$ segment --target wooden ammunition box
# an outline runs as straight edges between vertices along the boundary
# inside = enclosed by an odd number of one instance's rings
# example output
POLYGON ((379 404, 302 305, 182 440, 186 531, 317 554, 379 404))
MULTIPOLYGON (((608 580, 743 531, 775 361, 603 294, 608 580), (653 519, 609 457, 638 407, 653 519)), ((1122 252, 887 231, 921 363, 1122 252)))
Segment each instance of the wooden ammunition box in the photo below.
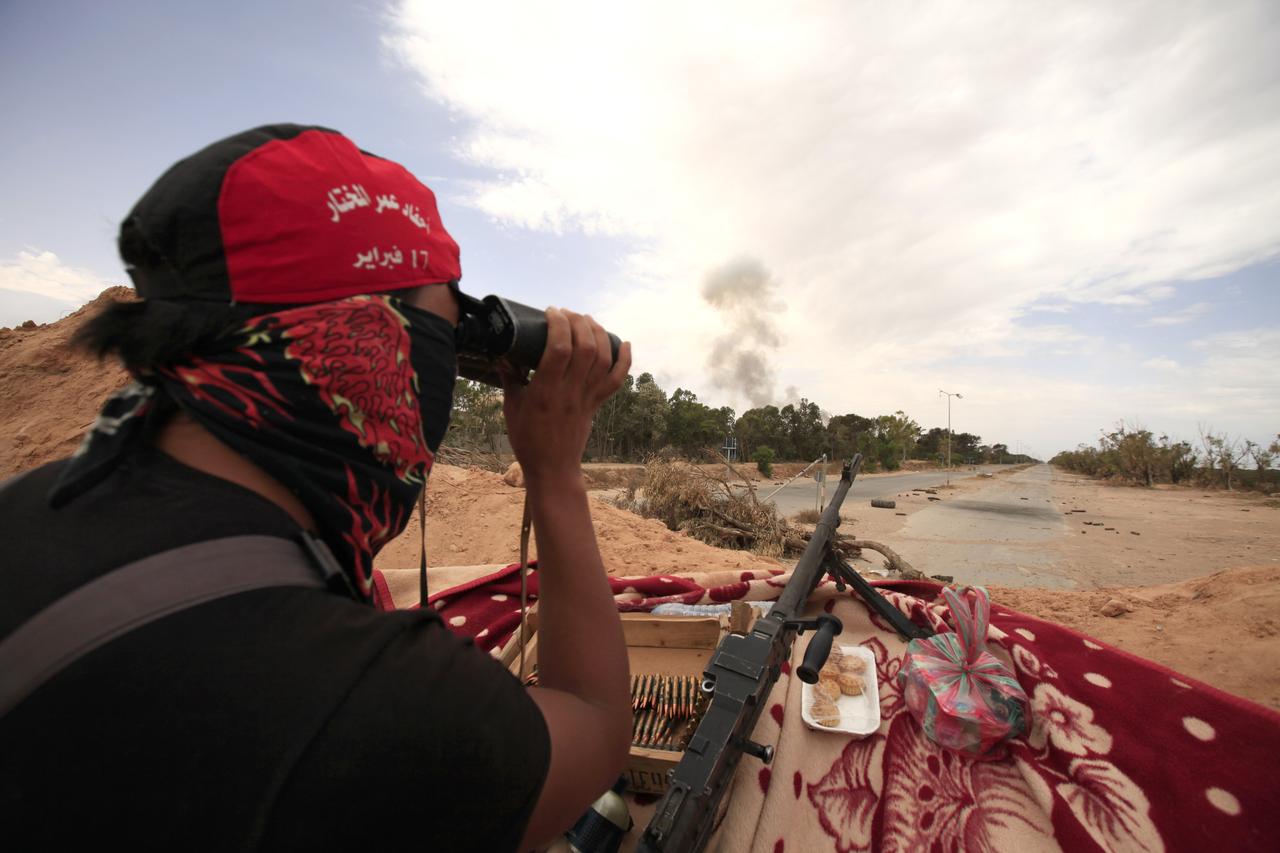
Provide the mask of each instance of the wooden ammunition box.
MULTIPOLYGON (((630 671, 633 676, 648 675, 700 676, 723 635, 728 631, 730 619, 712 616, 658 616, 645 613, 621 614, 628 654, 630 671)), ((683 752, 674 750, 654 749, 632 745, 627 770, 630 779, 628 789, 634 792, 660 794, 666 790, 668 772, 678 764, 683 752)), ((519 661, 515 647, 518 639, 514 636, 500 657, 518 675, 519 661)), ((531 634, 526 650, 526 669, 531 669, 537 654, 536 634, 531 634)))
MULTIPOLYGON (((726 621, 716 617, 655 616, 650 614, 623 614, 621 618, 627 645, 630 670, 633 676, 651 674, 700 677, 727 627, 726 621)), ((632 745, 627 770, 629 781, 628 789, 634 792, 659 794, 667 790, 667 773, 679 763, 683 751, 653 749, 632 745)))

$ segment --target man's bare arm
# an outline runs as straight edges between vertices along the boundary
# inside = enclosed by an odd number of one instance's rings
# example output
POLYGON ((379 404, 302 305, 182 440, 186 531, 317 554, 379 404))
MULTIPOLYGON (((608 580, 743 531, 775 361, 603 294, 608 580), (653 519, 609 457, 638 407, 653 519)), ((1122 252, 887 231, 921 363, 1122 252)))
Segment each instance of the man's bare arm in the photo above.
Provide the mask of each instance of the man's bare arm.
POLYGON ((613 367, 606 332, 588 317, 548 308, 548 344, 542 361, 527 387, 509 380, 504 405, 511 443, 522 466, 534 521, 540 570, 538 669, 540 686, 529 691, 542 712, 550 734, 551 758, 547 778, 524 835, 524 847, 542 843, 567 829, 617 777, 625 763, 630 739, 629 671, 622 630, 595 537, 579 463, 596 409, 621 386, 630 365, 630 345, 624 344, 613 367))

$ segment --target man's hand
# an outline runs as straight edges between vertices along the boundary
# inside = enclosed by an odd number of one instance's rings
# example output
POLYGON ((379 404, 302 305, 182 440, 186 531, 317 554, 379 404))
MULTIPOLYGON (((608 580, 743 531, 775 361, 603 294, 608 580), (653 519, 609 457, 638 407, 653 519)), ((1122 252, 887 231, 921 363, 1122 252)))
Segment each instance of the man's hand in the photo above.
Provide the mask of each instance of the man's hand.
POLYGON ((568 828, 617 778, 627 760, 631 726, 628 656, 616 607, 595 539, 580 463, 595 412, 621 385, 631 364, 630 344, 624 342, 614 365, 606 331, 589 317, 553 308, 547 310, 548 332, 546 350, 530 382, 504 373, 504 408, 510 441, 523 470, 536 533, 539 564, 538 686, 528 690, 543 715, 551 740, 551 758, 544 786, 526 828, 522 849, 545 842, 568 828))
POLYGON ((607 331, 589 316, 557 308, 547 308, 546 315, 548 327, 546 349, 532 380, 524 384, 521 378, 504 372, 504 410, 510 442, 528 482, 569 474, 576 476, 595 412, 623 383, 631 364, 630 342, 622 343, 616 363, 611 365, 612 353, 607 331))

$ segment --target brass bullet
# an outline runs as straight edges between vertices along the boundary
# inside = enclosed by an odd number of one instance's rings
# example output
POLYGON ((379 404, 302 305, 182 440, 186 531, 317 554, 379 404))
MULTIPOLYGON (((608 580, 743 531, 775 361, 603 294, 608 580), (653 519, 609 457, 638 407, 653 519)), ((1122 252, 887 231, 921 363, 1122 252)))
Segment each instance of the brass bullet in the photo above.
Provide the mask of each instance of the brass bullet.
POLYGON ((661 713, 657 713, 650 731, 649 736, 651 744, 656 746, 659 742, 666 718, 661 713))

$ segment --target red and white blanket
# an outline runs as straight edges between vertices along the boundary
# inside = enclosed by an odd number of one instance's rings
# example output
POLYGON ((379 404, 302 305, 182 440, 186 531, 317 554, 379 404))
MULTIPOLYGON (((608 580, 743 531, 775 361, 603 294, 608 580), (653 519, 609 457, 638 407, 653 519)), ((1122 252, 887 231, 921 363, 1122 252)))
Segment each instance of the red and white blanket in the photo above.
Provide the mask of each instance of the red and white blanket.
MULTIPOLYGON (((744 757, 713 849, 770 853, 807 851, 1164 850, 1274 850, 1280 848, 1280 715, 1059 625, 992 605, 989 649, 1011 666, 1032 702, 1033 728, 1002 761, 973 762, 927 740, 905 707, 896 677, 906 645, 850 591, 841 593, 827 580, 811 597, 812 610, 834 612, 846 626, 840 642, 870 647, 877 661, 882 717, 880 731, 863 740, 808 730, 800 721, 800 683, 785 666, 753 739, 777 746, 771 766, 744 757)), ((519 568, 512 565, 433 593, 429 602, 455 630, 487 649, 498 649, 518 626, 519 568)), ((787 576, 760 571, 610 580, 621 611, 642 611, 671 600, 690 604, 777 598, 787 576)), ((917 622, 947 631, 938 583, 881 582, 880 592, 917 622)), ((416 589, 416 571, 399 580, 377 577, 380 606, 394 607, 397 589, 416 589)), ((652 813, 652 803, 633 802, 634 838, 652 813)), ((537 571, 529 577, 530 600, 537 600, 537 571)), ((801 654, 808 635, 797 642, 792 659, 801 654)))

